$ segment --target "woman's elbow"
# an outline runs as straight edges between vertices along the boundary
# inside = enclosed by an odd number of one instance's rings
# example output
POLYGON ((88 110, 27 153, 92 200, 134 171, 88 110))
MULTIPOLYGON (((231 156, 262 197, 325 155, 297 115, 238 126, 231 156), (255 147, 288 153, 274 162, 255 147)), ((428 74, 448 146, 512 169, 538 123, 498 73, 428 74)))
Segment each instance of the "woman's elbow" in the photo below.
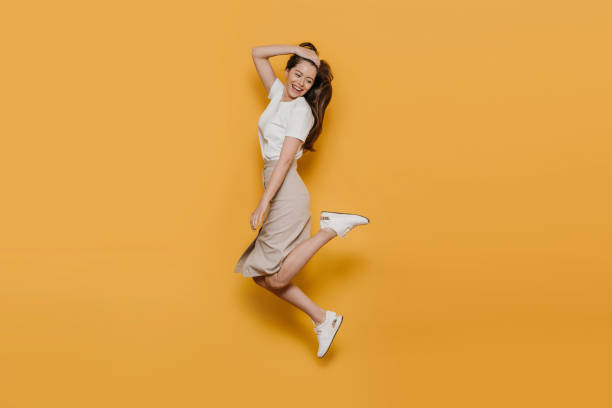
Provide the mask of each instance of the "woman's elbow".
POLYGON ((260 56, 260 51, 261 47, 257 46, 253 47, 252 48, 252 57, 257 58, 261 57, 260 56))

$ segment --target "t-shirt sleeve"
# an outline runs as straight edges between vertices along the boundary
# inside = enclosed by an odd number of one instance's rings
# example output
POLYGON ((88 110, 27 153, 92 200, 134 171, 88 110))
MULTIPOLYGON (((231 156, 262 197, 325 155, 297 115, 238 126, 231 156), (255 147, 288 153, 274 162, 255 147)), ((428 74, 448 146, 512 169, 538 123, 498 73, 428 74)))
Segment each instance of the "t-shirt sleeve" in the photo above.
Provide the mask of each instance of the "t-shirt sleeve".
POLYGON ((296 137, 304 142, 306 139, 314 123, 314 116, 309 105, 304 106, 300 105, 294 108, 291 112, 286 130, 286 136, 296 137))
POLYGON ((268 95, 268 99, 271 99, 279 93, 282 92, 283 86, 282 82, 276 77, 271 87, 268 95))

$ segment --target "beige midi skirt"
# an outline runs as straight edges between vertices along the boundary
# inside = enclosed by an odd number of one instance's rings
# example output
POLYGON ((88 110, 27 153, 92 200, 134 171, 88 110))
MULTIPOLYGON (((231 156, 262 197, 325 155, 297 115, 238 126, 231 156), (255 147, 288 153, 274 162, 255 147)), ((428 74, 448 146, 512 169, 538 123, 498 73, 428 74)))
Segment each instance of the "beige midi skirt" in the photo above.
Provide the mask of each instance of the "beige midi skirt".
MULTIPOLYGON (((245 277, 263 276, 275 274, 280 270, 284 259, 297 245, 310 237, 311 229, 310 196, 307 188, 297 171, 297 160, 294 160, 291 165, 281 186, 271 201, 258 233, 240 257, 235 267, 234 272, 240 273, 245 277)), ((278 160, 265 161, 262 176, 264 188, 266 187, 278 160)))

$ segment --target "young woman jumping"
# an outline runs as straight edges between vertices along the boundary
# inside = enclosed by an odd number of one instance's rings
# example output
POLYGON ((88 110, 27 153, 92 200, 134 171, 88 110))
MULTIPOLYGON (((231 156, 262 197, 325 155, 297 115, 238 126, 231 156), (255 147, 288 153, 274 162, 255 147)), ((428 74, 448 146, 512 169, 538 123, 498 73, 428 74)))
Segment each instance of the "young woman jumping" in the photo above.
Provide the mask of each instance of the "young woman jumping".
POLYGON ((258 134, 264 165, 262 176, 264 192, 250 219, 251 229, 256 230, 268 209, 257 235, 240 257, 233 271, 253 279, 258 284, 306 313, 312 320, 319 345, 317 355, 320 359, 326 354, 343 320, 343 316, 331 310, 322 309, 291 281, 317 251, 336 236, 343 237, 355 226, 369 224, 369 218, 356 214, 322 211, 320 218, 320 230, 311 237, 310 193, 297 171, 297 162, 305 149, 314 152, 313 144, 321 133, 325 110, 331 99, 332 93, 331 81, 333 77, 329 64, 324 60, 319 60, 317 50, 312 43, 306 42, 299 45, 274 45, 254 47, 252 53, 254 64, 266 90, 270 101, 258 121, 258 134), (276 76, 268 59, 274 55, 292 54, 286 65, 284 85, 276 76))

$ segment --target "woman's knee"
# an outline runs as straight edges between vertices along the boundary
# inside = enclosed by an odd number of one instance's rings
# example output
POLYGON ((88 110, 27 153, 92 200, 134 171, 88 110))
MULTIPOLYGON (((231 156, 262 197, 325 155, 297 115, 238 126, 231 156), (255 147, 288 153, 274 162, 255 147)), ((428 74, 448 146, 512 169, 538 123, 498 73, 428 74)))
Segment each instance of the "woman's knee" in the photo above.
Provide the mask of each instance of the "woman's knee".
POLYGON ((278 289, 282 289, 283 288, 289 284, 289 282, 285 282, 281 279, 279 279, 279 277, 278 273, 274 273, 276 274, 270 275, 265 277, 265 282, 268 288, 276 290, 278 289))

